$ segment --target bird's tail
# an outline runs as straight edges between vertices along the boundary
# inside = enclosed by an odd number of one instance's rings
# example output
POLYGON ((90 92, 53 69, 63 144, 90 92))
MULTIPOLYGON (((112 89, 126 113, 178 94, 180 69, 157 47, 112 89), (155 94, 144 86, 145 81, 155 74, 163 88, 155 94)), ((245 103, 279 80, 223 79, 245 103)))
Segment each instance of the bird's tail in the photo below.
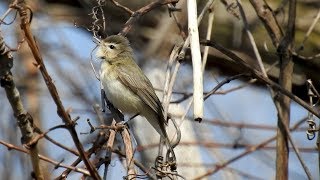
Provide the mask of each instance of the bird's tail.
POLYGON ((168 149, 170 150, 172 159, 175 161, 176 159, 175 154, 173 150, 173 146, 171 144, 167 133, 165 127, 164 121, 159 120, 159 116, 158 116, 153 113, 149 113, 145 115, 146 118, 153 127, 160 135, 163 138, 168 149))

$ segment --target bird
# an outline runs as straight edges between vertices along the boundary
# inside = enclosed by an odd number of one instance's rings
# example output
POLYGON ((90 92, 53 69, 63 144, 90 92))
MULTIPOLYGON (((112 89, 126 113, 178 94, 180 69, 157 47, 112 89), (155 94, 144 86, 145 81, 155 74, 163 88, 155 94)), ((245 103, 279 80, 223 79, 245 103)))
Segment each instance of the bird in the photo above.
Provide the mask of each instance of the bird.
POLYGON ((127 38, 121 35, 110 35, 98 43, 98 48, 96 52, 96 56, 101 59, 100 76, 100 80, 107 99, 115 108, 119 109, 122 113, 135 115, 138 114, 145 117, 152 126, 160 135, 165 141, 173 154, 173 150, 168 137, 165 127, 167 123, 164 116, 162 105, 155 91, 151 82, 136 63, 134 57, 133 51, 127 38))

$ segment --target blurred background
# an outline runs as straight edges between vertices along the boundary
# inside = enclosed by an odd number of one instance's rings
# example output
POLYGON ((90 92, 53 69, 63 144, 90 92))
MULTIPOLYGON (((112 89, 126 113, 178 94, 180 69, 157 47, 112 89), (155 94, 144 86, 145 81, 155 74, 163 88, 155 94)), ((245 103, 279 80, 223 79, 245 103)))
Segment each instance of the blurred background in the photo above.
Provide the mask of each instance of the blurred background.
MULTIPOLYGON (((178 158, 178 172, 187 179, 198 177, 236 156, 276 135, 277 121, 277 112, 267 87, 258 81, 254 82, 247 79, 230 81, 205 101, 204 119, 201 123, 193 121, 192 109, 187 109, 193 91, 192 68, 191 56, 189 50, 181 63, 174 86, 169 112, 176 120, 182 132, 182 139, 176 150, 178 158)), ((120 33, 130 15, 110 1, 82 0, 25 0, 33 12, 31 28, 44 59, 45 64, 57 88, 63 104, 70 112, 72 118, 79 117, 76 128, 82 143, 87 150, 91 145, 98 132, 92 133, 86 119, 96 126, 101 125, 92 106, 100 103, 100 87, 91 67, 90 59, 98 70, 100 61, 95 58, 93 52, 96 45, 93 41, 93 34, 90 30, 95 20, 92 13, 94 7, 103 2, 103 8, 106 21, 106 30, 100 29, 96 31, 100 37, 120 33)), ((127 36, 134 50, 137 62, 152 82, 161 101, 169 57, 174 45, 183 43, 188 33, 186 0, 180 0, 176 7, 180 10, 170 14, 166 5, 151 11, 140 18, 129 32, 127 36)), ((14 65, 12 70, 15 82, 20 92, 26 110, 32 115, 37 125, 44 131, 56 125, 63 124, 56 111, 56 107, 39 71, 34 65, 34 60, 27 43, 23 43, 20 48, 14 55, 14 65)), ((293 79, 293 93, 308 102, 308 92, 306 80, 310 78, 318 90, 320 86, 319 77, 320 58, 313 56, 320 53, 320 23, 316 24, 308 39, 304 41, 306 33, 319 13, 320 5, 319 0, 298 0, 297 8, 295 46, 296 50, 302 45, 303 49, 298 51, 301 56, 313 58, 311 60, 295 59, 293 79)), ((210 20, 206 11, 199 27, 200 40, 206 39, 208 27, 212 22, 211 38, 244 59, 252 67, 258 66, 235 0, 215 0, 211 8, 214 18, 210 20)), ((274 141, 259 149, 240 158, 217 172, 201 179, 275 179, 276 142, 274 141)), ((279 76, 278 55, 265 28, 257 16, 250 2, 244 1, 242 4, 252 33, 269 76, 272 80, 277 81, 279 76)), ((308 140, 306 135, 308 111, 292 101, 290 125, 293 126, 300 122, 300 127, 291 133, 295 143, 299 149, 301 156, 315 179, 319 178, 318 159, 316 140, 308 140)), ((135 157, 143 163, 148 169, 153 166, 158 149, 159 138, 142 117, 128 122, 135 140, 135 147, 139 147, 135 152, 135 157)), ((207 63, 204 74, 204 91, 208 92, 226 78, 244 72, 243 68, 213 48, 209 48, 207 63)), ((27 155, 0 145, 0 172, 5 179, 31 179, 32 166, 27 155)), ((20 139, 21 135, 11 108, 3 89, 0 89, 0 140, 22 147, 20 139)), ((1 24, 0 29, 6 43, 14 49, 23 38, 18 19, 12 11, 4 22, 16 21, 9 25, 1 24)), ((42 138, 39 143, 41 154, 69 165, 78 158, 42 138)), ((280 26, 284 29, 288 18, 287 0, 265 0, 275 12, 280 26)), ((114 154, 108 172, 108 179, 120 179, 127 174, 123 165, 123 159, 114 154)), ((295 154, 291 150, 289 162, 289 179, 308 179, 295 154)), ((74 144, 68 131, 60 128, 47 134, 53 139, 75 150, 74 144)), ((118 2, 134 11, 152 2, 152 0, 140 0, 132 1, 118 0, 118 2)), ((52 179, 60 175, 65 169, 43 162, 48 179, 52 179)), ((0 17, 6 12, 11 1, 4 0, 0 1, 0 17)), ((198 14, 200 14, 208 1, 198 0, 198 14)), ((81 174, 72 172, 67 179, 79 179, 81 174)), ((170 136, 174 137, 175 131, 170 123, 169 132, 170 136)), ((105 113, 106 123, 109 116, 105 113)), ((103 167, 98 172, 103 173, 103 167)))

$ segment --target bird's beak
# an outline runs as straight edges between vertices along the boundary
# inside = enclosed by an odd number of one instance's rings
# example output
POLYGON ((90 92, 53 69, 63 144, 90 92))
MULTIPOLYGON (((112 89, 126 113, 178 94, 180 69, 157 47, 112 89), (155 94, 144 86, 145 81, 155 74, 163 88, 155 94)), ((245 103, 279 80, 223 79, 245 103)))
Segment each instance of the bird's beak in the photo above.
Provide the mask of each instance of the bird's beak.
POLYGON ((96 54, 97 58, 104 59, 105 59, 105 53, 102 47, 100 46, 102 45, 98 46, 98 50, 97 48, 96 54))
POLYGON ((95 37, 93 37, 93 42, 97 44, 98 48, 96 52, 96 54, 97 58, 101 59, 105 59, 105 55, 102 48, 101 47, 101 42, 102 42, 99 38, 95 37))

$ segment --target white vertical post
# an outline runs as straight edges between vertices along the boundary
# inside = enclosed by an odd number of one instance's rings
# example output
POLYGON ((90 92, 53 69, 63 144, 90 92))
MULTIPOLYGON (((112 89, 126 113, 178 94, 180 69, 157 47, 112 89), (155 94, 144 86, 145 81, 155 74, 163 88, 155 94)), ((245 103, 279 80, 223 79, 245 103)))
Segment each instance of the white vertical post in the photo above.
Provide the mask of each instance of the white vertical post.
POLYGON ((190 39, 190 43, 192 58, 193 72, 193 76, 194 104, 194 120, 199 121, 201 121, 203 117, 203 76, 202 71, 201 54, 200 49, 199 36, 197 20, 197 4, 196 0, 188 0, 187 2, 188 14, 188 28, 190 39))

